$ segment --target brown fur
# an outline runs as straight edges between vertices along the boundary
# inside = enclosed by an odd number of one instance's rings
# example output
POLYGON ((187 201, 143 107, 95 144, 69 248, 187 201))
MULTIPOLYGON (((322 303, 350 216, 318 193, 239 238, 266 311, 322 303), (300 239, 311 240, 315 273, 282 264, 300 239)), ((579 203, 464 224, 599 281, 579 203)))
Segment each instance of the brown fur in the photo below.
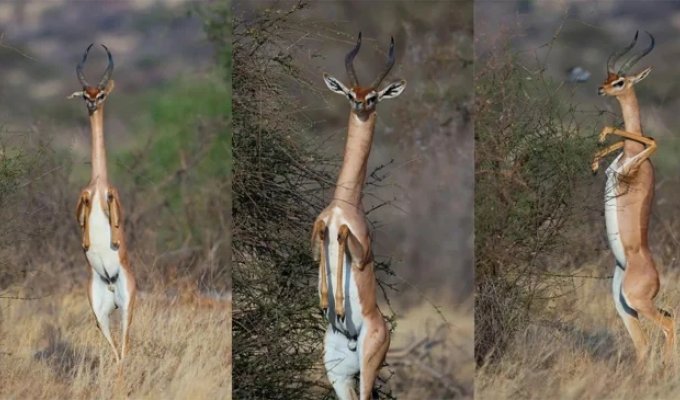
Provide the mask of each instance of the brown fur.
MULTIPOLYGON (((88 250, 91 243, 89 235, 89 220, 93 208, 91 202, 96 192, 100 194, 101 207, 108 217, 111 230, 111 244, 118 252, 121 267, 125 270, 129 277, 127 284, 130 292, 130 301, 127 319, 128 328, 131 324, 136 300, 136 286, 134 274, 130 266, 128 256, 124 233, 124 216, 120 199, 117 189, 108 183, 103 128, 103 102, 95 111, 90 114, 90 122, 92 130, 92 176, 88 185, 82 189, 76 208, 76 215, 82 234, 82 246, 84 251, 88 250)), ((122 360, 129 349, 129 329, 122 339, 122 349, 120 359, 114 344, 113 349, 117 360, 122 360)), ((88 299, 92 307, 92 300, 89 288, 93 277, 93 269, 86 257, 90 272, 90 280, 88 284, 88 299)), ((114 88, 112 80, 107 87, 108 92, 114 88)))
MULTIPOLYGON (((624 178, 619 182, 617 202, 618 208, 617 212, 619 231, 627 263, 623 280, 622 290, 630 306, 661 329, 666 337, 665 350, 666 362, 672 362, 675 345, 675 333, 674 320, 660 312, 654 304, 654 299, 658 293, 660 285, 658 273, 648 243, 648 228, 654 191, 654 169, 649 157, 657 148, 654 140, 643 135, 640 119, 639 108, 633 85, 649 73, 649 68, 636 76, 626 77, 623 89, 617 90, 610 84, 621 77, 611 72, 600 88, 600 93, 615 96, 620 103, 625 124, 625 131, 605 126, 600 135, 600 142, 603 142, 610 133, 624 138, 622 142, 616 143, 597 153, 593 162, 593 171, 597 170, 596 163, 607 154, 623 147, 623 155, 620 162, 624 163, 634 157, 640 158, 623 171, 624 178)), ((646 337, 639 325, 639 319, 627 315, 624 320, 635 346, 639 362, 645 361, 648 352, 648 345, 646 337)))
POLYGON ((354 87, 353 90, 358 101, 364 101, 366 96, 371 92, 374 91, 374 88, 368 87, 354 87))
POLYGON ((100 89, 96 87, 91 87, 87 86, 89 87, 84 87, 84 91, 89 98, 93 99, 97 98, 96 97, 100 91, 100 89))
MULTIPOLYGON (((389 330, 378 307, 376 297, 377 285, 371 249, 371 240, 361 200, 363 186, 365 180, 368 157, 371 149, 373 133, 377 116, 375 112, 371 112, 367 117, 363 119, 350 112, 348 133, 342 166, 332 201, 319 215, 314 223, 313 236, 314 253, 323 255, 323 236, 334 209, 340 208, 342 221, 338 236, 341 260, 347 251, 350 256, 352 272, 351 276, 356 284, 362 309, 362 315, 367 333, 364 345, 364 357, 361 361, 360 376, 362 400, 370 399, 372 389, 379 370, 385 358, 390 343, 389 330)), ((344 293, 336 293, 336 315, 344 315, 344 293)), ((323 297, 326 268, 320 260, 321 292, 323 297)), ((338 282, 342 282, 343 270, 339 265, 338 274, 338 282)), ((338 292, 342 292, 342 285, 338 285, 338 292)), ((327 305, 327 300, 321 299, 321 303, 327 305)))

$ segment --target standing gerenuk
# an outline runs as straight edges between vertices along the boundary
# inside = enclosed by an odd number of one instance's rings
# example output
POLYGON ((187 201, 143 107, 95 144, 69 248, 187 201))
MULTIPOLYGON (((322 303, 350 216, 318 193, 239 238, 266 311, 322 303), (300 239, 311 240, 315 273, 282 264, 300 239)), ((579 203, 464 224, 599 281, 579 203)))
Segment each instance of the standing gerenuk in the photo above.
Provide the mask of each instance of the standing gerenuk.
POLYGON ((345 57, 345 66, 350 79, 351 87, 346 86, 335 78, 324 73, 324 80, 330 90, 347 97, 351 107, 348 132, 343 161, 332 202, 318 215, 313 228, 312 241, 315 258, 319 263, 319 287, 320 305, 328 321, 324 344, 324 363, 328 377, 339 399, 348 400, 357 398, 354 386, 354 376, 360 374, 360 400, 371 399, 374 383, 389 346, 389 330, 377 305, 376 298, 376 280, 371 249, 371 241, 362 202, 362 193, 377 115, 374 107, 382 100, 396 97, 405 89, 405 80, 394 81, 378 91, 379 86, 394 64, 394 39, 390 45, 388 63, 383 71, 369 87, 360 87, 353 65, 353 61, 361 46, 361 32, 356 45, 345 57))
POLYGON ((111 346, 116 360, 120 366, 129 348, 129 331, 135 302, 136 286, 134 275, 130 267, 124 235, 122 208, 118 192, 108 181, 103 123, 104 103, 114 88, 114 81, 110 79, 113 71, 113 59, 107 47, 103 45, 108 57, 108 66, 97 86, 92 86, 85 79, 83 68, 92 44, 87 49, 76 68, 77 76, 84 90, 72 94, 69 98, 82 97, 85 101, 89 115, 92 134, 92 175, 89 184, 82 189, 77 205, 76 212, 77 221, 82 231, 82 245, 90 270, 90 276, 88 288, 88 298, 96 319, 98 327, 111 346), (122 344, 120 355, 111 334, 109 316, 114 309, 119 309, 121 313, 122 334, 121 338, 122 344))
POLYGON ((638 74, 628 75, 628 70, 654 48, 654 38, 648 33, 651 43, 642 53, 633 56, 617 69, 616 63, 635 46, 638 36, 637 32, 634 39, 626 48, 611 54, 607 63, 608 77, 599 88, 599 95, 615 96, 621 107, 626 130, 604 127, 598 141, 603 144, 609 134, 625 138, 596 153, 592 165, 594 173, 598 170, 600 159, 617 150, 623 150, 607 169, 607 180, 605 190, 605 215, 608 240, 616 261, 613 283, 613 295, 617 311, 624 323, 633 341, 639 363, 643 363, 648 355, 649 348, 646 336, 641 327, 639 318, 640 314, 662 329, 666 339, 664 352, 666 362, 672 362, 675 343, 675 331, 674 322, 669 313, 657 308, 653 301, 660 288, 659 276, 648 243, 648 226, 654 192, 654 168, 649 158, 656 149, 656 141, 643 135, 638 104, 634 86, 649 75, 651 67, 645 69, 638 74))

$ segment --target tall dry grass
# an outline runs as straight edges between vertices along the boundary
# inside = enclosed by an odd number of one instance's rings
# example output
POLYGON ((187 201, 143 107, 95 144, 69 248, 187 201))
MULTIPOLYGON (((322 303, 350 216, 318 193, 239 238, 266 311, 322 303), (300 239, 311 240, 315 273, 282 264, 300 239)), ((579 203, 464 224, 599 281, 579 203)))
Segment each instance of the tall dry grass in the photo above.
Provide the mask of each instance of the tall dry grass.
MULTIPOLYGON (((143 292, 139 294, 131 331, 131 350, 125 361, 120 375, 111 349, 97 328, 83 288, 58 292, 48 297, 31 300, 0 298, 0 398, 33 399, 116 399, 123 398, 146 399, 231 399, 231 301, 204 297, 187 288, 175 297, 143 292)), ((119 343, 120 331, 117 319, 114 319, 114 339, 119 343)))
MULTIPOLYGON (((615 310, 611 292, 611 279, 581 279, 576 281, 569 296, 555 299, 551 303, 552 314, 543 316, 543 321, 527 326, 517 334, 502 359, 496 365, 487 365, 478 370, 475 382, 475 398, 484 399, 593 399, 677 399, 680 386, 677 374, 672 373, 671 369, 662 365, 661 352, 663 345, 663 336, 660 330, 643 319, 643 325, 650 338, 652 352, 648 364, 637 367, 633 344, 621 320, 615 310)), ((674 290, 672 285, 680 279, 680 271, 672 270, 661 265, 662 285, 657 304, 665 308, 677 310, 680 305, 680 291, 674 290)), ((578 271, 584 275, 602 275, 605 265, 608 272, 613 268, 613 259, 608 255, 600 258, 598 263, 585 266, 578 271)))

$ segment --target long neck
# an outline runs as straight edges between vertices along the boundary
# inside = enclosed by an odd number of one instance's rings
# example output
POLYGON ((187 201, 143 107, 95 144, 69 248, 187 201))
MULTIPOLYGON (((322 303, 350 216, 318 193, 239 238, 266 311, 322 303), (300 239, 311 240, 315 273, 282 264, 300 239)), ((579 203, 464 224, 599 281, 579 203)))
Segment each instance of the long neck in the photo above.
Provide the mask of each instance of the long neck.
POLYGON ((368 158, 370 153, 374 129, 377 116, 375 112, 371 113, 365 120, 361 120, 356 114, 350 111, 348 134, 345 149, 342 167, 338 178, 334 195, 334 200, 348 203, 357 207, 361 206, 361 194, 365 182, 368 158))
POLYGON ((103 104, 90 115, 90 119, 92 135, 92 172, 91 183, 107 183, 107 166, 105 144, 103 128, 103 104))
POLYGON ((631 88, 623 94, 617 96, 617 100, 619 101, 622 111, 626 131, 642 135, 642 129, 640 119, 640 115, 638 103, 634 89, 631 88))
MULTIPOLYGON (((637 98, 634 90, 632 87, 617 97, 621 107, 626 131, 632 133, 642 136, 643 134, 640 118, 640 113, 637 98)), ((644 150, 644 144, 631 140, 624 140, 624 152, 630 157, 644 150)))

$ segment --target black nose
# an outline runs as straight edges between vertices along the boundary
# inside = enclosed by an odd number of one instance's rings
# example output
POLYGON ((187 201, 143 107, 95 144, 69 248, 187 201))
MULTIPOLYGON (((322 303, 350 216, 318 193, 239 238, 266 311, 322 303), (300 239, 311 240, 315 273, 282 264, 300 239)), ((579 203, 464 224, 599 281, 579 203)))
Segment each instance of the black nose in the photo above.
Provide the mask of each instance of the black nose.
POLYGON ((601 96, 605 94, 604 87, 602 86, 601 85, 598 89, 598 95, 600 95, 601 96))

